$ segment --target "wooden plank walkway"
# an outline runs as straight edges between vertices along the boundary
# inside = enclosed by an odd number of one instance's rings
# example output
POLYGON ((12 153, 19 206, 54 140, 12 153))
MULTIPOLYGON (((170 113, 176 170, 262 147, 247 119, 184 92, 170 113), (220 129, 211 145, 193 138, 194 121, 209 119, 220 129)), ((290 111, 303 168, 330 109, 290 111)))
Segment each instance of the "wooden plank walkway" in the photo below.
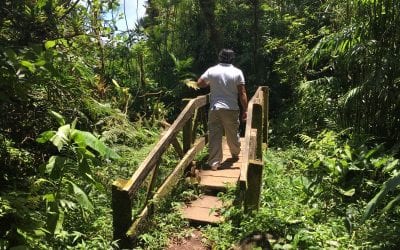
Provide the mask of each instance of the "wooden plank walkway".
MULTIPOLYGON (((236 186, 240 176, 240 169, 242 162, 242 149, 237 161, 232 161, 230 151, 224 137, 222 145, 223 145, 223 154, 224 156, 220 168, 216 171, 211 170, 208 166, 202 166, 199 172, 199 176, 200 180, 199 185, 207 194, 201 195, 198 199, 191 202, 183 207, 182 212, 183 217, 191 222, 206 224, 215 224, 223 221, 223 219, 220 215, 219 211, 224 205, 220 199, 216 195, 217 192, 226 190, 227 185, 236 186)), ((241 138, 241 142, 243 146, 244 138, 241 138)))

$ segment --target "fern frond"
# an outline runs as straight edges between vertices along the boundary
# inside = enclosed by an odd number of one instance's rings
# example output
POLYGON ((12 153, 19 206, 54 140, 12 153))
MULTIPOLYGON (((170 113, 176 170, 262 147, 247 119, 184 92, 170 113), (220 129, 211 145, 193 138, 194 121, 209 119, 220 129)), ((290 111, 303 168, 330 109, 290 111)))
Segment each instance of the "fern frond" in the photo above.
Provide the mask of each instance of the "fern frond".
POLYGON ((312 145, 310 144, 315 143, 315 140, 309 136, 304 134, 298 134, 298 136, 302 142, 308 145, 312 145))
POLYGON ((360 96, 364 89, 364 85, 360 85, 362 86, 358 86, 350 90, 341 98, 339 103, 343 104, 341 105, 344 106, 345 106, 349 104, 349 102, 360 96))

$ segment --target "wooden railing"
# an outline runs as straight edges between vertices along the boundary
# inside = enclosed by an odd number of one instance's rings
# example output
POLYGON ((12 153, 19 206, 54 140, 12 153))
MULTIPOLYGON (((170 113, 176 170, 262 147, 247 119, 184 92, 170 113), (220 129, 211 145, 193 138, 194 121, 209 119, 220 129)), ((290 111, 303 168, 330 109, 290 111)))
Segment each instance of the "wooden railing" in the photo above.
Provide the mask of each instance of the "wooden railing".
MULTIPOLYGON (((112 200, 114 240, 119 240, 120 248, 129 248, 140 226, 154 211, 154 205, 169 193, 198 153, 203 149, 207 142, 206 134, 199 136, 197 132, 198 125, 203 125, 203 131, 207 131, 207 122, 205 116, 209 101, 209 96, 205 95, 189 100, 186 106, 172 125, 168 128, 154 148, 140 165, 129 180, 121 179, 114 181, 112 188, 112 200), (156 191, 155 187, 159 164, 162 156, 171 144, 181 159, 175 168, 156 191), (138 216, 132 217, 132 201, 139 189, 149 177, 147 191, 143 208, 138 216), (182 144, 178 139, 178 134, 182 130, 182 144)), ((268 139, 268 87, 263 86, 258 88, 248 105, 248 112, 243 149, 243 157, 239 183, 244 207, 248 211, 258 208, 260 199, 263 163, 262 151, 266 147, 268 139)))
POLYGON ((262 184, 263 160, 263 149, 266 149, 268 141, 268 130, 269 88, 265 86, 259 87, 254 95, 248 103, 248 113, 245 132, 244 145, 242 145, 243 155, 240 177, 240 187, 243 204, 246 211, 258 209, 260 201, 261 188, 262 184))
POLYGON ((197 131, 198 125, 203 125, 203 131, 207 131, 207 125, 205 116, 209 101, 209 95, 204 95, 188 101, 186 106, 176 120, 167 130, 153 149, 141 164, 129 180, 121 179, 114 181, 112 188, 112 200, 114 239, 119 241, 119 245, 123 248, 128 248, 137 231, 140 226, 150 214, 154 212, 154 204, 167 195, 172 188, 179 180, 198 152, 202 150, 207 142, 206 134, 197 137, 197 131), (158 168, 162 156, 171 144, 181 159, 175 168, 159 188, 155 191, 155 183, 157 179, 158 168), (138 191, 148 178, 147 192, 143 208, 140 214, 134 218, 132 216, 132 201, 138 191), (178 139, 178 133, 182 130, 182 145, 178 139))

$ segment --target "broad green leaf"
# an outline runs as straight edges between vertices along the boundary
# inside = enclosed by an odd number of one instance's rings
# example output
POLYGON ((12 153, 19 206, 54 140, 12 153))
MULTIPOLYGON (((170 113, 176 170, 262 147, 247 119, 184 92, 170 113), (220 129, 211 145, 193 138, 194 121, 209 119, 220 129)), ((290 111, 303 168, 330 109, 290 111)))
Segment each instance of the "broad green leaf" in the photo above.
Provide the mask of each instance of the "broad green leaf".
POLYGON ((45 48, 48 49, 52 48, 56 45, 56 41, 54 40, 48 40, 50 41, 46 41, 45 44, 45 48))
POLYGON ((34 73, 36 69, 34 64, 28 61, 24 60, 20 62, 21 65, 27 68, 30 72, 34 73))
POLYGON ((63 168, 68 160, 68 158, 60 156, 51 156, 47 165, 46 166, 46 173, 50 174, 51 178, 53 179, 57 179, 62 175, 63 169, 63 168))
POLYGON ((53 137, 50 139, 53 144, 57 147, 60 152, 62 148, 62 147, 69 142, 68 141, 68 140, 70 132, 70 126, 68 123, 67 125, 61 126, 53 137))
POLYGON ((67 180, 67 182, 71 185, 73 193, 78 203, 82 208, 92 212, 94 208, 87 195, 84 191, 77 186, 74 182, 67 180))
POLYGON ((86 148, 88 146, 95 150, 102 155, 106 154, 105 153, 105 144, 101 145, 99 142, 98 138, 97 138, 91 133, 86 131, 82 131, 75 129, 74 129, 71 134, 71 139, 82 148, 86 148))
POLYGON ((41 60, 36 61, 35 64, 35 65, 41 67, 39 66, 44 66, 46 64, 46 60, 41 59, 41 60))
POLYGON ((81 131, 76 129, 72 132, 71 136, 72 140, 81 147, 85 148, 87 146, 99 153, 102 156, 108 158, 115 159, 119 158, 119 155, 114 152, 113 150, 108 147, 91 133, 86 131, 81 131))
POLYGON ((50 114, 56 119, 60 126, 65 125, 65 120, 63 116, 57 112, 53 111, 49 111, 50 114))
POLYGON ((50 140, 56 133, 56 131, 46 131, 42 133, 41 133, 37 139, 35 140, 39 143, 44 143, 50 140))

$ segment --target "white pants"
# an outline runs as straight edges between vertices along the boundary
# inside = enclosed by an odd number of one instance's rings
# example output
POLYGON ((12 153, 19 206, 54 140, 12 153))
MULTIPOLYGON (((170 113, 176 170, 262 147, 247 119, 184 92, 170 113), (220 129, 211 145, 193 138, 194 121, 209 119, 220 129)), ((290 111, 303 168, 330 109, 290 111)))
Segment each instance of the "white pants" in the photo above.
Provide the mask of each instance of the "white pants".
POLYGON ((222 139, 224 132, 226 137, 228 146, 232 155, 238 155, 240 152, 240 137, 238 132, 239 126, 239 110, 231 110, 222 109, 218 110, 210 110, 208 117, 209 141, 209 152, 208 165, 212 166, 212 165, 217 163, 221 163, 223 156, 222 143, 222 139))

